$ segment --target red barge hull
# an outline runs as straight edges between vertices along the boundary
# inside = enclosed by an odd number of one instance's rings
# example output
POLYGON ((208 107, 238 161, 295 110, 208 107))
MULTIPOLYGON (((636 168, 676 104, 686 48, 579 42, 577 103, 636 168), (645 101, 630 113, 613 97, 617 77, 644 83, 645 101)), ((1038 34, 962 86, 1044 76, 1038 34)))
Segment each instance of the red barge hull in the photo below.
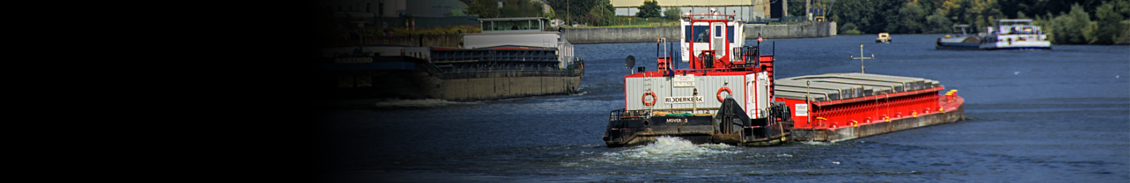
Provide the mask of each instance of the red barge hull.
POLYGON ((792 132, 793 139, 797 141, 807 141, 836 142, 903 130, 940 124, 951 123, 964 120, 964 114, 963 99, 957 96, 957 101, 949 103, 945 111, 933 113, 919 114, 917 117, 909 116, 871 123, 861 124, 854 126, 846 126, 835 128, 794 128, 792 132))
POLYGON ((960 121, 964 119, 964 99, 956 95, 956 89, 940 95, 945 87, 936 81, 920 78, 858 73, 836 73, 830 74, 803 76, 776 80, 776 101, 783 102, 795 112, 790 116, 793 121, 791 132, 794 141, 807 141, 836 142, 891 132, 933 125, 960 121))

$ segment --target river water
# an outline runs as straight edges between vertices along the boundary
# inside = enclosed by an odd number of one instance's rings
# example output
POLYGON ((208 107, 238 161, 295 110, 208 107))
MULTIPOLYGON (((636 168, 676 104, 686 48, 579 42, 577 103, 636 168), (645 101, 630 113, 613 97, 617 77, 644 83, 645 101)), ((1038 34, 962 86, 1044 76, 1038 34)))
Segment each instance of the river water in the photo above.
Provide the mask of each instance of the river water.
POLYGON ((902 131, 834 143, 795 142, 777 147, 738 147, 715 144, 690 144, 679 139, 663 139, 653 144, 638 147, 608 148, 601 141, 609 111, 623 107, 622 76, 631 72, 622 65, 626 55, 636 56, 638 65, 654 70, 656 43, 576 44, 576 53, 586 61, 586 73, 579 94, 533 97, 477 102, 454 102, 429 100, 382 102, 363 109, 325 109, 317 111, 319 166, 321 182, 746 182, 759 181, 785 182, 932 182, 947 181, 998 182, 1130 182, 1130 46, 1054 45, 1052 50, 1028 51, 934 50, 934 40, 943 35, 892 35, 893 43, 874 43, 875 35, 842 35, 833 37, 805 39, 769 39, 762 43, 763 51, 776 54, 775 72, 778 78, 827 73, 860 72, 860 60, 850 60, 849 55, 859 56, 860 43, 867 57, 874 53, 875 59, 863 61, 868 73, 935 79, 965 98, 966 121, 902 131))

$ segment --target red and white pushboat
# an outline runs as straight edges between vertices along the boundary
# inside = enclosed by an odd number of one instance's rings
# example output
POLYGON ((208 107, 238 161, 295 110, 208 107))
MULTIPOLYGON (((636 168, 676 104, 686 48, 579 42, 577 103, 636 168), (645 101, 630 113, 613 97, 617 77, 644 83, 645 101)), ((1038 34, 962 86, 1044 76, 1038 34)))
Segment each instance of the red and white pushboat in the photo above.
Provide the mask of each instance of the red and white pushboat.
MULTIPOLYGON (((773 76, 774 58, 772 54, 761 54, 759 46, 744 46, 743 24, 731 15, 711 14, 687 14, 680 20, 681 28, 679 47, 683 53, 678 60, 689 63, 689 69, 674 68, 674 59, 669 52, 658 51, 657 70, 645 71, 644 67, 637 68, 640 72, 624 76, 625 108, 611 111, 606 132, 602 138, 609 147, 639 145, 654 141, 661 136, 676 136, 697 143, 723 143, 747 146, 778 145, 792 140, 833 142, 930 125, 957 121, 963 119, 963 99, 952 90, 943 95, 939 94, 944 88, 938 81, 920 78, 858 73, 842 73, 802 76, 775 80, 773 76)), ((658 47, 665 45, 660 38, 658 47)))
MULTIPOLYGON (((688 64, 691 68, 683 69, 673 68, 675 59, 668 53, 659 52, 656 71, 645 71, 642 66, 639 73, 624 76, 625 107, 611 112, 607 131, 603 138, 608 146, 638 145, 653 141, 660 136, 678 136, 696 143, 727 143, 745 145, 770 145, 785 142, 789 133, 786 129, 784 114, 788 114, 786 105, 772 100, 773 55, 761 55, 759 46, 744 46, 743 25, 740 20, 734 20, 734 15, 711 14, 686 14, 681 21, 680 49, 684 54, 677 59, 688 64)), ((660 45, 667 45, 659 38, 660 45)))

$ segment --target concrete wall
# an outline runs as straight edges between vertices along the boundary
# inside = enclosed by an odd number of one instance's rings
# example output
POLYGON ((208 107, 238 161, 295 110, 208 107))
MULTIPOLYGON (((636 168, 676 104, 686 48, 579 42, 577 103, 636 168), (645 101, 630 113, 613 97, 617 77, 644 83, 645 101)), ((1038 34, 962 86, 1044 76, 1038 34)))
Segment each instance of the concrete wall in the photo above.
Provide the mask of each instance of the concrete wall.
POLYGON ((453 101, 470 101, 532 96, 555 94, 566 94, 575 90, 581 79, 580 76, 569 77, 553 76, 535 76, 531 77, 498 77, 478 78, 444 79, 444 89, 443 99, 453 101))
POLYGON ((566 38, 570 43, 575 44, 606 43, 626 43, 649 42, 656 42, 657 38, 661 36, 671 40, 678 40, 678 36, 679 32, 678 27, 631 27, 627 28, 568 28, 563 30, 562 36, 566 38))
POLYGON ((776 38, 806 38, 827 37, 836 35, 836 22, 812 22, 810 23, 806 23, 783 25, 760 25, 746 26, 743 32, 746 36, 746 39, 756 39, 759 32, 765 39, 776 38))
MULTIPOLYGON (((622 43, 656 42, 656 38, 661 36, 671 40, 679 40, 679 27, 629 27, 627 28, 564 28, 562 34, 571 44, 622 43)), ((746 25, 744 31, 745 39, 756 39, 759 32, 765 39, 788 38, 811 38, 836 36, 836 22, 811 22, 806 23, 783 25, 746 25)), ((463 36, 456 34, 432 35, 397 35, 390 37, 386 36, 368 37, 364 38, 365 45, 378 44, 414 46, 445 47, 458 48, 463 36)), ((336 39, 326 40, 325 47, 338 47, 357 46, 360 41, 340 38, 336 39)))
MULTIPOLYGON (((565 28, 562 35, 572 44, 615 43, 625 43, 654 42, 659 37, 664 37, 670 40, 679 40, 679 32, 678 27, 632 27, 628 28, 565 28)), ((786 38, 811 38, 836 36, 836 22, 810 22, 805 23, 784 25, 748 25, 744 27, 744 31, 745 39, 756 39, 759 32, 765 39, 786 38)))
MULTIPOLYGON (((441 47, 458 48, 460 43, 462 42, 462 35, 454 34, 432 35, 414 35, 394 34, 394 36, 386 36, 364 37, 363 40, 366 45, 380 44, 387 45, 417 46, 432 47, 441 47)), ((361 40, 352 40, 340 37, 336 37, 330 39, 324 40, 322 47, 345 47, 358 46, 361 42, 361 40)))
MULTIPOLYGON (((694 12, 694 14, 706 14, 712 8, 721 13, 736 15, 736 19, 747 20, 754 20, 757 18, 769 18, 769 13, 768 5, 764 6, 764 8, 760 8, 761 6, 754 7, 748 6, 668 6, 660 4, 661 8, 660 10, 661 16, 665 16, 664 12, 668 10, 668 8, 673 8, 678 7, 682 13, 687 13, 694 12)), ((635 16, 639 11, 638 6, 634 6, 632 7, 616 7, 613 11, 618 16, 635 16)))

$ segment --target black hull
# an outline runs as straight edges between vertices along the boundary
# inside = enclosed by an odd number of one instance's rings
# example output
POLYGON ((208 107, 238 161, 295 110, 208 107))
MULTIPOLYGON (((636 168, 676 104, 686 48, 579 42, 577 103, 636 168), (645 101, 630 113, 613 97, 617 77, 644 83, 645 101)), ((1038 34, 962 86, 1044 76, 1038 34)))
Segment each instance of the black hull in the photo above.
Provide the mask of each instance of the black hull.
POLYGON ((656 116, 642 117, 650 114, 639 114, 647 111, 626 111, 620 110, 612 111, 608 127, 603 139, 609 147, 615 147, 645 145, 655 141, 658 137, 667 136, 683 138, 696 144, 713 143, 722 143, 743 146, 764 146, 779 145, 787 142, 791 133, 787 127, 792 124, 785 124, 788 120, 778 120, 778 114, 787 114, 787 107, 775 105, 774 109, 767 118, 751 119, 746 115, 736 102, 727 98, 718 113, 712 116, 656 116))
POLYGON ((319 65, 318 79, 316 87, 320 92, 316 98, 326 101, 347 100, 377 100, 400 99, 429 99, 441 97, 443 80, 442 73, 426 60, 412 57, 398 56, 390 56, 388 57, 345 57, 354 59, 370 58, 371 62, 363 63, 334 63, 334 58, 328 58, 319 65))

